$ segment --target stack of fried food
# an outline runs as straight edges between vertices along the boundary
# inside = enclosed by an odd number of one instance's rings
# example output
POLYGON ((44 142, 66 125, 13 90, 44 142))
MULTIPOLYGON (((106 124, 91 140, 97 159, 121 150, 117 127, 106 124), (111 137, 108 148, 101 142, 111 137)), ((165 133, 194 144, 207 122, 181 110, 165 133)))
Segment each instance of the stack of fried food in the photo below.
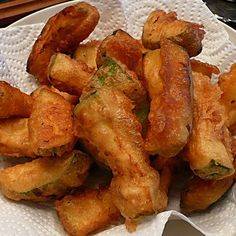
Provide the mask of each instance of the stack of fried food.
POLYGON ((218 200, 234 183, 234 165, 235 141, 233 136, 236 132, 236 65, 232 66, 231 71, 220 76, 218 83, 212 84, 211 75, 221 73, 217 67, 191 58, 198 55, 202 49, 202 41, 205 33, 202 25, 177 19, 176 12, 152 11, 145 23, 141 40, 136 40, 123 30, 118 30, 101 41, 93 41, 81 43, 93 31, 99 20, 99 14, 96 8, 86 3, 82 2, 68 7, 49 19, 34 45, 28 60, 27 69, 42 85, 29 96, 5 82, 0 82, 0 153, 11 158, 29 157, 29 162, 10 167, 0 171, 0 187, 3 194, 8 198, 15 200, 43 201, 56 200, 55 204, 58 215, 66 231, 71 235, 86 235, 125 221, 128 231, 134 231, 142 216, 154 214, 165 210, 168 202, 168 191, 170 186, 178 176, 186 176, 186 184, 182 191, 180 205, 185 214, 204 210, 218 200), (103 176, 96 177, 93 186, 88 187, 86 179, 93 177, 95 168, 106 169, 112 171, 112 176, 105 185, 99 185, 99 180, 103 176))

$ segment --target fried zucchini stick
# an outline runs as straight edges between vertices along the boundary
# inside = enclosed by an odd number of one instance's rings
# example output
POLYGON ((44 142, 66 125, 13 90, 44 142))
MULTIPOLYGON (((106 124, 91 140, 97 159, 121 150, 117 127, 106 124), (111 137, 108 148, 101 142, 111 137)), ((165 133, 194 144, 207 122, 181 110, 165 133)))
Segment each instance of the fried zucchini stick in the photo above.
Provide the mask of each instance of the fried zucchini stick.
POLYGON ((133 38, 127 33, 121 30, 117 30, 111 35, 105 38, 101 43, 98 49, 97 58, 97 63, 99 67, 107 57, 111 58, 127 66, 128 69, 135 72, 138 76, 138 77, 142 77, 142 46, 138 41, 133 38))
POLYGON ((58 213, 59 218, 65 229, 70 235, 75 236, 85 236, 89 234, 105 228, 112 224, 118 223, 121 216, 119 210, 115 206, 112 200, 112 197, 108 189, 103 189, 99 190, 91 189, 76 195, 69 195, 65 197, 61 200, 56 202, 56 209, 58 213))
POLYGON ((7 82, 1 81, 0 82, 0 118, 8 118, 12 117, 27 118, 30 116, 32 110, 33 102, 33 98, 28 95, 24 93, 23 93, 18 89, 13 87, 9 84, 7 82))
POLYGON ((147 53, 144 59, 144 76, 151 100, 150 107, 150 112, 148 117, 149 121, 149 125, 145 142, 145 146, 147 151, 152 154, 158 154, 165 157, 170 157, 175 156, 180 152, 187 142, 192 121, 192 110, 190 85, 191 87, 189 58, 187 52, 181 47, 169 40, 162 40, 161 49, 153 51, 147 53))
POLYGON ((198 55, 202 49, 202 42, 201 42, 203 38, 205 33, 201 25, 181 20, 177 20, 176 13, 174 12, 166 13, 160 10, 156 10, 151 13, 148 18, 144 25, 142 39, 143 45, 147 48, 152 49, 156 49, 160 47, 161 40, 165 39, 169 39, 186 49, 190 57, 198 55))
POLYGON ((72 6, 67 7, 57 14, 49 19, 35 43, 33 47, 27 62, 27 72, 33 75, 38 79, 41 84, 49 84, 48 77, 48 67, 51 56, 56 52, 59 52, 69 54, 73 52, 79 44, 82 41, 87 38, 94 29, 98 22, 99 18, 99 14, 96 8, 84 2, 80 2, 72 6))
POLYGON ((49 66, 49 79, 51 84, 58 89, 67 93, 79 96, 81 95, 83 89, 87 84, 90 80, 94 72, 90 69, 88 67, 84 62, 75 60, 64 54, 60 53, 55 53, 51 58, 49 66))
POLYGON ((234 175, 218 180, 204 180, 196 176, 189 180, 188 182, 181 193, 181 199, 180 206, 183 212, 188 214, 191 213, 196 212, 200 212, 205 210, 211 205, 220 199, 227 191, 232 185, 234 182, 234 175))
POLYGON ((226 118, 224 106, 220 104, 220 99, 221 93, 220 88, 216 85, 211 84, 209 77, 193 71, 193 101, 194 105, 193 114, 193 122, 192 131, 188 145, 188 151, 187 158, 191 168, 196 175, 203 179, 221 179, 234 174, 233 159, 230 146, 231 139, 229 139, 229 134, 225 124, 226 118))
POLYGON ((68 102, 60 95, 46 88, 42 87, 35 91, 33 95, 35 101, 33 107, 32 113, 29 119, 29 137, 32 149, 35 155, 44 156, 51 156, 56 155, 60 156, 67 152, 72 150, 76 140, 73 134, 73 124, 72 109, 72 105, 68 102))
POLYGON ((88 174, 88 172, 91 162, 90 158, 85 154, 79 151, 75 151, 63 157, 45 157, 34 160, 33 161, 7 168, 3 170, 0 170, 0 188, 2 192, 6 197, 17 201, 21 200, 40 201, 44 201, 63 196, 69 189, 82 185, 88 174))
POLYGON ((141 126, 136 117, 132 112, 133 106, 130 100, 122 93, 116 89, 103 87, 81 101, 74 110, 76 127, 75 131, 77 136, 81 139, 86 141, 97 150, 97 154, 96 158, 103 163, 108 164, 112 171, 114 176, 111 183, 110 189, 115 206, 119 209, 121 213, 126 219, 126 225, 130 226, 136 218, 141 215, 146 215, 161 211, 166 207, 167 201, 167 197, 165 193, 159 189, 160 185, 159 175, 155 170, 150 167, 148 157, 145 152, 143 140, 141 136, 141 126))
POLYGON ((232 65, 230 71, 221 75, 219 79, 219 86, 223 93, 221 96, 221 101, 224 106, 225 106, 228 118, 226 123, 230 130, 233 134, 236 134, 236 63, 232 65))

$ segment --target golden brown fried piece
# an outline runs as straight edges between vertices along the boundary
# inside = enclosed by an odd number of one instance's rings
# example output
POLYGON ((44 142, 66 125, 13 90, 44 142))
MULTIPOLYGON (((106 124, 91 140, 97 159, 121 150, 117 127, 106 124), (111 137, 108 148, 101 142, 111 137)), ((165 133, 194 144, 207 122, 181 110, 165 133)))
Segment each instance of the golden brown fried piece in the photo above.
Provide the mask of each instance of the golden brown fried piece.
POLYGON ((151 100, 150 107, 150 112, 148 117, 149 121, 149 125, 145 142, 145 146, 147 151, 152 154, 158 154, 165 157, 171 157, 180 152, 187 142, 192 119, 191 95, 190 88, 191 81, 190 80, 190 73, 189 58, 187 52, 181 47, 169 40, 163 40, 161 46, 160 53, 159 50, 148 52, 144 59, 144 73, 151 100))
POLYGON ((202 29, 202 25, 180 20, 177 20, 176 13, 174 12, 166 13, 160 10, 156 10, 151 13, 148 18, 144 25, 143 33, 142 38, 143 45, 147 48, 151 49, 155 49, 159 48, 162 39, 169 39, 181 46, 185 48, 189 54, 190 57, 198 55, 202 49, 202 44, 201 42, 204 36, 204 30, 202 29))
POLYGON ((69 189, 82 185, 88 174, 88 172, 91 162, 90 158, 84 153, 78 151, 75 151, 63 157, 45 157, 37 159, 33 161, 7 168, 0 171, 0 188, 2 192, 6 197, 17 201, 21 200, 44 201, 63 196, 69 189))
POLYGON ((120 218, 120 213, 113 203, 111 195, 107 189, 99 190, 90 190, 73 196, 69 195, 65 197, 61 200, 56 202, 56 208, 61 222, 68 233, 73 236, 85 236, 95 231, 101 230, 107 227, 112 224, 116 224, 120 218))
POLYGON ((134 71, 140 77, 142 77, 141 64, 142 66, 142 46, 138 41, 133 38, 127 33, 121 30, 118 30, 103 40, 98 49, 97 62, 98 66, 100 66, 107 57, 111 58, 114 60, 118 61, 127 66, 128 69, 134 71))
POLYGON ((96 61, 98 48, 101 42, 99 41, 91 41, 84 44, 80 44, 77 48, 74 54, 74 59, 78 60, 79 61, 83 61, 87 66, 93 70, 96 70, 97 68, 97 66, 96 61))
POLYGON ((79 44, 82 41, 87 38, 94 29, 98 22, 99 18, 99 14, 96 8, 84 2, 80 2, 72 6, 67 7, 57 14, 49 19, 35 43, 33 47, 27 63, 27 71, 38 79, 40 83, 44 84, 48 84, 48 67, 51 56, 56 52, 59 52, 69 54, 73 52, 79 44))
POLYGON ((230 176, 220 180, 204 180, 196 176, 195 176, 191 179, 190 179, 184 188, 181 194, 181 201, 180 206, 182 210, 184 213, 188 213, 199 212, 205 210, 211 205, 221 198, 232 185, 234 182, 234 175, 230 176))
POLYGON ((43 156, 51 156, 56 155, 60 156, 66 152, 71 151, 75 142, 75 138, 73 134, 73 126, 72 109, 72 105, 68 102, 60 95, 42 87, 35 91, 33 95, 35 101, 33 107, 32 113, 29 119, 29 136, 32 150, 36 155, 43 156))
POLYGON ((195 59, 191 59, 191 67, 192 71, 200 73, 209 77, 210 79, 213 73, 214 74, 219 74, 220 72, 220 70, 216 66, 206 63, 204 63, 200 61, 195 59))
POLYGON ((231 175, 234 173, 233 160, 230 146, 231 140, 225 124, 226 119, 224 106, 220 104, 220 99, 221 93, 220 88, 216 85, 211 84, 208 76, 205 76, 199 73, 193 72, 193 101, 194 105, 193 114, 193 122, 192 131, 188 145, 188 152, 187 157, 191 168, 196 175, 203 179, 221 179, 231 175))
POLYGON ((226 123, 230 130, 233 134, 236 134, 236 63, 232 65, 230 71, 221 75, 219 79, 219 86, 223 93, 221 96, 221 101, 222 103, 225 107, 227 114, 228 118, 226 123))
POLYGON ((24 156, 28 156, 33 157, 35 156, 32 150, 31 151, 29 136, 28 119, 26 118, 13 118, 9 119, 0 119, 0 154, 2 155, 19 157, 24 156))
POLYGON ((0 118, 18 117, 25 118, 29 117, 31 113, 32 110, 33 100, 30 96, 24 93, 23 93, 18 89, 3 81, 0 81, 0 118))
POLYGON ((64 54, 60 53, 55 53, 51 58, 51 60, 49 66, 49 79, 51 84, 58 89, 67 93, 79 96, 81 95, 83 89, 87 84, 90 80, 93 74, 93 70, 88 68, 88 67, 84 62, 75 60, 64 54))
POLYGON ((166 194, 159 189, 160 183, 158 173, 149 166, 149 161, 144 149, 144 145, 141 134, 141 126, 136 117, 132 112, 133 106, 130 100, 121 92, 112 88, 103 87, 81 101, 74 110, 76 127, 75 131, 79 138, 85 141, 97 151, 96 158, 103 163, 108 164, 113 173, 113 178, 111 184, 110 189, 115 206, 119 209, 121 213, 126 219, 126 224, 131 222, 137 217, 141 215, 153 214, 166 208, 167 198, 166 194))

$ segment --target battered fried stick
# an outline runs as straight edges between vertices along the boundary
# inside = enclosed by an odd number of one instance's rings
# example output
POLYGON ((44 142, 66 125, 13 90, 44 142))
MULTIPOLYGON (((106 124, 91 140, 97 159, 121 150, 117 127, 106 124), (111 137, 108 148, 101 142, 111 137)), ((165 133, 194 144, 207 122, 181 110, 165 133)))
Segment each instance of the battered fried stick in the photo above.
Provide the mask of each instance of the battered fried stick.
POLYGON ((29 117, 31 113, 32 110, 33 100, 30 96, 24 93, 23 93, 18 89, 13 87, 6 82, 2 81, 0 81, 0 118, 18 117, 25 118, 29 117))
POLYGON ((16 201, 23 200, 40 201, 44 201, 59 197, 65 194, 67 190, 82 185, 88 174, 88 172, 91 162, 90 158, 85 154, 81 152, 77 151, 73 151, 73 152, 63 157, 52 157, 54 158, 46 157, 37 159, 33 161, 11 167, 5 169, 0 171, 0 187, 2 192, 6 197, 16 201))
POLYGON ((142 77, 142 72, 141 68, 142 64, 142 46, 138 41, 133 38, 127 33, 121 30, 117 30, 111 35, 105 38, 100 45, 98 49, 97 60, 97 65, 101 65, 104 60, 108 57, 113 59, 114 60, 118 61, 127 66, 128 69, 134 71, 140 77, 142 77))
POLYGON ((157 172, 149 166, 148 157, 145 152, 141 135, 141 126, 132 112, 133 106, 130 100, 122 93, 112 88, 104 87, 83 99, 76 107, 74 111, 76 128, 75 132, 78 137, 87 142, 97 150, 97 159, 102 162, 109 165, 112 170, 114 176, 111 183, 110 189, 115 206, 119 209, 121 213, 126 219, 126 225, 132 222, 137 217, 141 215, 153 214, 166 208, 167 198, 166 194, 159 189, 160 185, 159 176, 157 172))
POLYGON ((230 176, 220 180, 204 180, 196 176, 195 176, 191 179, 190 179, 184 188, 181 194, 181 201, 180 206, 182 210, 184 213, 188 213, 199 212, 205 210, 211 205, 221 198, 227 191, 230 188, 234 182, 234 175, 230 176))
POLYGON ((51 58, 51 60, 49 66, 49 79, 51 84, 58 89, 67 93, 75 95, 80 96, 84 87, 87 85, 91 78, 93 74, 93 70, 88 68, 88 67, 84 62, 75 60, 64 54, 60 53, 55 53, 51 58))
POLYGON ((236 64, 233 64, 231 67, 230 71, 221 75, 219 79, 219 86, 223 93, 221 96, 221 101, 224 106, 225 106, 228 118, 226 123, 230 130, 233 134, 236 134, 236 64))
POLYGON ((194 105, 193 114, 193 124, 192 131, 188 145, 188 153, 187 157, 191 168, 196 175, 203 179, 221 179, 231 175, 234 173, 233 160, 231 152, 229 135, 225 123, 226 119, 224 106, 220 104, 221 91, 218 86, 211 84, 208 76, 205 76, 199 73, 193 72, 193 101, 194 105))
POLYGON ((27 71, 38 79, 40 83, 44 84, 48 84, 48 65, 51 57, 55 52, 59 52, 69 54, 73 52, 76 48, 80 42, 87 38, 94 29, 98 22, 99 18, 99 14, 96 8, 84 2, 80 2, 72 6, 67 7, 57 14, 49 19, 35 43, 33 47, 27 63, 27 71))
POLYGON ((89 234, 95 231, 101 230, 109 226, 109 225, 118 223, 119 219, 121 218, 120 213, 113 203, 111 193, 107 189, 97 190, 91 190, 75 195, 69 195, 65 197, 61 200, 56 202, 56 208, 60 219, 65 229, 70 235, 75 236, 84 236, 89 234))
POLYGON ((161 44, 161 49, 150 52, 147 53, 144 59, 144 76, 149 92, 151 100, 150 107, 150 112, 148 117, 149 121, 149 125, 145 142, 146 149, 149 153, 156 154, 166 157, 171 157, 180 152, 187 142, 192 119, 192 113, 190 85, 191 84, 190 77, 190 73, 189 58, 187 52, 181 47, 169 40, 163 40, 161 44))
POLYGON ((72 150, 75 143, 75 138, 73 134, 73 126, 72 109, 72 105, 63 98, 63 97, 56 93, 51 91, 46 88, 42 87, 34 92, 33 96, 35 100, 33 107, 32 113, 29 119, 29 137, 32 149, 35 155, 44 156, 51 156, 56 155, 60 156, 67 152, 72 150))
POLYGON ((165 39, 169 39, 181 46, 185 48, 189 54, 190 57, 198 55, 202 49, 202 44, 201 42, 203 38, 205 33, 201 25, 181 20, 177 20, 176 13, 174 12, 166 13, 160 10, 156 10, 151 13, 148 18, 144 25, 143 33, 142 38, 143 45, 147 48, 152 49, 156 49, 160 47, 161 40, 165 39))

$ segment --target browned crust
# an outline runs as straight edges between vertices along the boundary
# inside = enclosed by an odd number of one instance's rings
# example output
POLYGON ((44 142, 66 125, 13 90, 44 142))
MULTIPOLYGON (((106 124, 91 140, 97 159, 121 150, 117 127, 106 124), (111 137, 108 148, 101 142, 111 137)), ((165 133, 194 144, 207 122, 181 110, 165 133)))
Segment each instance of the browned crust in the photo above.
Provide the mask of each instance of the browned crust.
POLYGON ((0 81, 0 118, 8 118, 12 117, 27 118, 30 116, 32 109, 33 103, 33 98, 26 94, 21 92, 18 88, 12 87, 11 85, 4 81, 0 81))
POLYGON ((40 83, 44 84, 48 84, 48 66, 51 56, 56 52, 68 53, 72 53, 76 48, 80 42, 87 38, 94 29, 98 22, 99 18, 99 14, 96 8, 84 2, 80 2, 72 6, 67 7, 57 14, 49 19, 35 43, 33 47, 27 62, 27 71, 38 79, 40 83))
POLYGON ((168 40, 163 40, 161 46, 161 67, 160 74, 161 82, 163 85, 163 89, 159 96, 155 96, 151 101, 149 117, 149 126, 145 142, 146 150, 153 154, 159 154, 166 157, 175 156, 184 147, 187 142, 189 134, 189 129, 191 125, 192 119, 191 94, 190 89, 190 73, 189 58, 187 52, 181 47, 168 40))

